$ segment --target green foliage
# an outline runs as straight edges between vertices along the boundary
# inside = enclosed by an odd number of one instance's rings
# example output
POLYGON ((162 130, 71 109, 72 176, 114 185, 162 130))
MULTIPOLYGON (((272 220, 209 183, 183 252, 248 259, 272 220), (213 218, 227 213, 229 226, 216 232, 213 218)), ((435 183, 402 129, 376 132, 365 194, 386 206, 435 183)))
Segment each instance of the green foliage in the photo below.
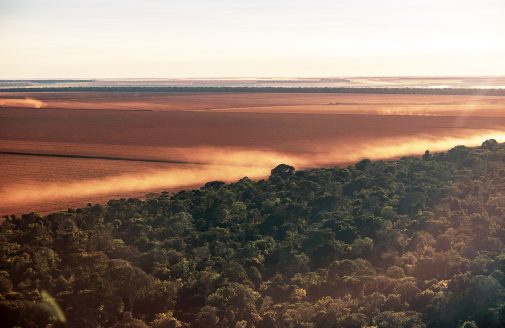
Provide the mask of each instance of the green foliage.
POLYGON ((246 178, 231 184, 214 181, 197 190, 182 191, 175 194, 162 193, 144 200, 132 199, 111 200, 105 206, 98 205, 41 216, 35 213, 5 218, 0 227, 0 327, 37 327, 50 325, 54 327, 265 327, 413 327, 505 327, 505 145, 489 140, 476 148, 457 147, 441 155, 427 152, 422 158, 409 157, 394 161, 362 161, 353 166, 299 171, 284 163, 273 169, 270 178, 258 182, 246 178))

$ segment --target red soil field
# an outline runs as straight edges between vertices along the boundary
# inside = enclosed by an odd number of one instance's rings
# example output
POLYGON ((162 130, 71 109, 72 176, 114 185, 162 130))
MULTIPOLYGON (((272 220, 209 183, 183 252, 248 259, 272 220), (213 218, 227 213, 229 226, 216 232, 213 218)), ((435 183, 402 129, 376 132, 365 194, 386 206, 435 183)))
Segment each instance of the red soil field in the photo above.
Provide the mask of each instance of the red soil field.
POLYGON ((43 93, 0 93, 0 214, 55 210, 84 205, 88 202, 101 202, 113 197, 139 196, 147 192, 157 192, 201 185, 210 180, 232 181, 245 176, 260 178, 268 175, 270 169, 281 163, 291 164, 298 168, 348 164, 365 157, 377 159, 422 153, 426 149, 441 151, 459 144, 472 146, 492 137, 502 141, 505 135, 505 97, 411 95, 255 93, 164 93, 72 92, 43 93))

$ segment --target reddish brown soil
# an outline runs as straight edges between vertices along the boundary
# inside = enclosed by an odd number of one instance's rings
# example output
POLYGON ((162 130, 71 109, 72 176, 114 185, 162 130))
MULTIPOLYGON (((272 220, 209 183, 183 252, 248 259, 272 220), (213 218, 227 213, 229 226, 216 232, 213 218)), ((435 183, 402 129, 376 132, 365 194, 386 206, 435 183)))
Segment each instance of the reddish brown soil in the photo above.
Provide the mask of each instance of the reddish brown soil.
POLYGON ((385 95, 244 93, 209 93, 187 94, 71 92, 65 93, 0 93, 0 99, 28 98, 42 101, 42 108, 32 108, 32 102, 0 107, 0 153, 0 200, 0 214, 52 210, 123 196, 137 196, 146 192, 204 183, 207 178, 229 180, 245 175, 258 176, 268 174, 268 169, 282 161, 301 167, 340 164, 364 157, 387 158, 418 152, 426 148, 441 150, 460 143, 475 144, 485 137, 501 137, 505 132, 505 97, 434 96, 418 95, 385 95), (130 183, 125 187, 114 178, 121 176, 135 182, 151 172, 171 181, 166 183, 157 181, 150 184, 130 183), (203 166, 201 176, 193 165, 161 163, 146 162, 142 160, 179 161, 228 166, 224 171, 203 166), (100 179, 115 186, 96 194, 80 191, 74 185, 80 183, 87 188, 100 179), (31 156, 27 154, 46 154, 90 156, 95 159, 31 156), (109 160, 101 157, 115 157, 129 160, 109 160), (6 155, 5 152, 15 152, 26 155, 6 155), (186 180, 179 177, 187 172, 191 171, 186 180), (180 176, 176 179, 170 179, 172 173, 180 176), (48 191, 47 184, 55 187, 48 191), (66 192, 65 186, 73 184, 66 192))

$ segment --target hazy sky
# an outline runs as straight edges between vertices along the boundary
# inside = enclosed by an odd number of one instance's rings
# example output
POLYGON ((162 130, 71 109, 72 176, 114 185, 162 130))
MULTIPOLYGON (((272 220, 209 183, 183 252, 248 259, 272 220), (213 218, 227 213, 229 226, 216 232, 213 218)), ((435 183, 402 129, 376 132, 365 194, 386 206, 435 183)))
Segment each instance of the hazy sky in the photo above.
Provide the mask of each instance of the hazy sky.
POLYGON ((0 78, 127 77, 215 77, 282 76, 495 75, 505 75, 505 0, 211 0, 0 0, 0 78))

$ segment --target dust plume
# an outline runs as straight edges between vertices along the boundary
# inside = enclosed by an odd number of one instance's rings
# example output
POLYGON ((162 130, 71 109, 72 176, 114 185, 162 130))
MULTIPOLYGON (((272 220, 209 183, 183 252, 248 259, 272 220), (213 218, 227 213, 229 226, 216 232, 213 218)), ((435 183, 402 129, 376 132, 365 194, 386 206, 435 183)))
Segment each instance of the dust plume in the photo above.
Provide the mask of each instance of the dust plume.
POLYGON ((488 139, 495 139, 499 142, 505 142, 505 131, 495 130, 484 132, 480 131, 466 136, 456 134, 454 135, 443 136, 428 134, 422 134, 414 136, 394 138, 380 138, 374 141, 357 142, 353 144, 341 145, 337 148, 332 149, 320 152, 309 157, 301 158, 298 167, 316 167, 335 164, 348 164, 353 163, 365 158, 374 160, 385 159, 392 159, 410 155, 417 155, 422 154, 426 150, 433 152, 445 151, 458 145, 464 145, 468 147, 478 146, 484 141, 488 139))
POLYGON ((290 153, 264 150, 254 150, 243 148, 196 147, 190 148, 171 148, 169 152, 179 160, 190 162, 236 166, 249 166, 271 168, 281 163, 289 164, 301 169, 303 168, 350 164, 365 158, 376 160, 381 159, 391 159, 409 155, 423 154, 426 149, 434 152, 446 150, 458 145, 465 145, 469 147, 480 145, 483 141, 492 138, 498 141, 505 141, 505 131, 499 130, 481 130, 469 134, 467 130, 457 133, 441 135, 428 133, 405 137, 383 137, 372 140, 368 138, 362 139, 351 139, 340 141, 337 145, 329 143, 316 145, 311 144, 310 151, 290 153))
POLYGON ((202 185, 211 180, 235 181, 245 176, 252 178, 267 177, 273 167, 281 163, 290 164, 299 169, 306 168, 350 164, 364 158, 375 159, 390 159, 408 155, 419 155, 428 149, 433 152, 443 151, 458 145, 477 146, 487 139, 493 138, 500 142, 505 142, 505 132, 497 130, 481 130, 468 135, 458 134, 444 136, 427 134, 397 138, 379 138, 373 141, 368 139, 358 140, 350 140, 346 143, 337 146, 328 144, 315 147, 312 152, 286 153, 264 150, 253 150, 228 148, 222 149, 211 147, 185 148, 176 150, 184 153, 186 159, 207 163, 202 165, 175 165, 166 169, 151 170, 136 174, 126 174, 97 179, 84 179, 69 183, 52 183, 34 182, 26 184, 1 186, 0 195, 1 202, 10 206, 33 204, 33 209, 48 202, 77 199, 86 201, 109 195, 126 194, 178 189, 190 186, 202 185))
POLYGON ((10 186, 9 191, 5 187, 0 190, 0 198, 2 202, 10 204, 37 203, 59 199, 71 199, 84 198, 121 193, 170 189, 186 186, 201 185, 209 181, 218 179, 228 181, 236 180, 246 176, 254 178, 268 175, 269 171, 267 168, 208 165, 187 166, 147 172, 133 175, 129 174, 115 176, 99 179, 82 180, 71 183, 61 183, 43 184, 35 182, 25 185, 22 190, 15 190, 15 186, 10 186))
POLYGON ((46 104, 42 101, 36 99, 30 98, 0 98, 0 107, 20 107, 37 108, 41 108, 45 106, 46 104))

